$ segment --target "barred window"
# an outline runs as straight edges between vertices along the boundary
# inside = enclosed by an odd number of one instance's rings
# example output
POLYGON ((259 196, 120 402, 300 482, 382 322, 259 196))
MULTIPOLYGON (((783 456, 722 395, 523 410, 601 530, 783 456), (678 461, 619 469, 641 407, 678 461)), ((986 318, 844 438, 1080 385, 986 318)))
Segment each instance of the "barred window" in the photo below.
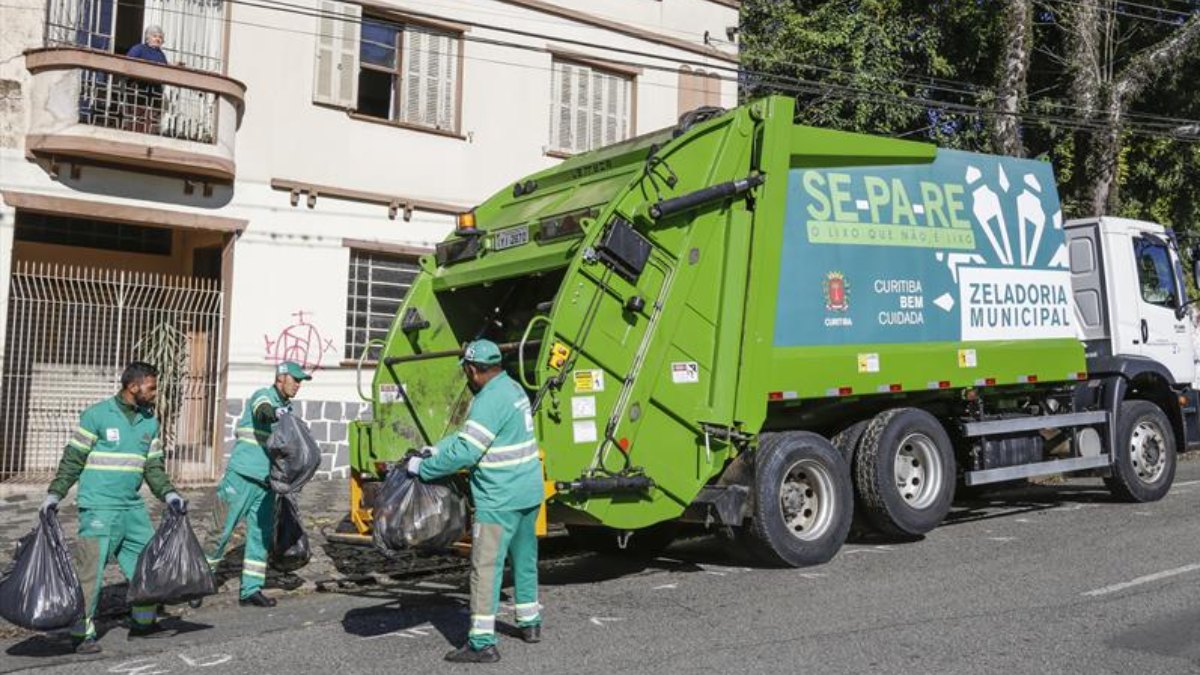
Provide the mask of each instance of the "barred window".
MULTIPOLYGON (((356 249, 351 249, 348 288, 347 325, 345 359, 358 359, 371 339, 385 339, 403 301, 419 269, 415 258, 356 249)), ((371 351, 369 359, 378 360, 379 350, 376 346, 371 351)))

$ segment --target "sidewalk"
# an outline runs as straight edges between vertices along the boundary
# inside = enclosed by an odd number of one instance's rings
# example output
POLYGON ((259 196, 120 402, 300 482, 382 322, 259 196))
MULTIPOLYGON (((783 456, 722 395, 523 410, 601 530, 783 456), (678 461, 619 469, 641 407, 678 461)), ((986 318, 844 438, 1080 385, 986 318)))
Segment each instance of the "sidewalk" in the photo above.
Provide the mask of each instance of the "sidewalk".
MULTIPOLYGON (((270 570, 266 586, 268 595, 311 592, 386 582, 390 576, 405 574, 421 569, 464 565, 465 561, 454 556, 388 559, 370 547, 327 541, 326 534, 332 534, 348 512, 349 481, 335 480, 310 482, 299 495, 300 512, 312 549, 312 559, 305 568, 289 575, 270 570)), ((17 541, 35 526, 38 509, 45 494, 44 489, 11 491, 0 498, 0 569, 5 569, 12 557, 17 541)), ((219 594, 205 600, 206 607, 236 604, 241 569, 242 535, 240 527, 218 572, 219 594)), ((114 561, 107 567, 99 612, 102 621, 122 621, 126 613, 125 594, 126 582, 114 561)), ((213 523, 212 508, 215 492, 213 487, 180 490, 189 501, 189 517, 198 538, 204 543, 210 531, 220 526, 213 523)), ((76 538, 78 513, 73 491, 59 507, 59 518, 69 542, 76 538)), ((152 521, 157 525, 163 506, 142 487, 152 521)), ((0 619, 0 638, 18 636, 26 632, 0 619)), ((184 604, 168 608, 173 615, 185 615, 191 610, 184 604)))

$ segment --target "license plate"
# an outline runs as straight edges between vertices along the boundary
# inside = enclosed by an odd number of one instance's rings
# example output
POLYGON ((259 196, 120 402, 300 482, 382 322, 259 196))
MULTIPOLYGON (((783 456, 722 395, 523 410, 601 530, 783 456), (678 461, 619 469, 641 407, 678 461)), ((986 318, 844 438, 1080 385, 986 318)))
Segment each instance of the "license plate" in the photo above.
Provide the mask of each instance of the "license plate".
POLYGON ((514 247, 525 244, 529 241, 529 229, 527 225, 522 227, 512 228, 496 232, 493 241, 493 249, 498 251, 514 247))

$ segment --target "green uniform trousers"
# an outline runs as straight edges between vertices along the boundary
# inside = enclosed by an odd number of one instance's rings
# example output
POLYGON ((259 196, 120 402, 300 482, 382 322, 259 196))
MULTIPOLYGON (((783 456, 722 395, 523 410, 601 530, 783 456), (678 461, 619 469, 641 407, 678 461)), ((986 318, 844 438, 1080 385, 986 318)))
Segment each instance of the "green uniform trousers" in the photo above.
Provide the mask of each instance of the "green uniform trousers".
POLYGON ((244 599, 261 590, 266 581, 268 553, 274 525, 274 499, 268 486, 231 471, 227 471, 217 489, 217 498, 214 503, 214 534, 206 548, 208 563, 215 569, 221 561, 235 529, 241 521, 245 520, 245 546, 243 554, 240 597, 244 599))
POLYGON ((496 643, 495 625, 506 557, 511 559, 515 589, 515 611, 518 627, 540 625, 542 621, 537 596, 538 574, 538 544, 535 527, 540 506, 510 511, 476 511, 473 528, 470 583, 471 587, 470 608, 471 612, 470 645, 477 650, 496 643))
MULTIPOLYGON (((71 631, 75 639, 96 638, 94 619, 103 583, 104 570, 114 557, 127 580, 132 580, 139 556, 155 533, 145 507, 127 509, 80 509, 78 537, 73 550, 74 563, 84 592, 85 614, 71 631)), ((132 622, 141 625, 152 625, 156 620, 156 605, 132 607, 132 622)))

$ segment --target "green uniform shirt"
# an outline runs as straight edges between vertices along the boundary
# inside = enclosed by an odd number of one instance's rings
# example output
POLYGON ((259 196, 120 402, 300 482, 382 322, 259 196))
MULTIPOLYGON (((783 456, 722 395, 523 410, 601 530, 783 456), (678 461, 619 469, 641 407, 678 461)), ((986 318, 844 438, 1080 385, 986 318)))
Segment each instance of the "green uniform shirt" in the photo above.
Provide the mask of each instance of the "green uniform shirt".
POLYGON ((504 511, 526 509, 540 504, 544 497, 543 474, 534 432, 530 402, 523 389, 504 372, 488 382, 472 401, 466 422, 460 431, 439 441, 437 454, 421 462, 419 475, 422 480, 432 480, 470 467, 472 492, 477 510, 504 511))
POLYGON ((271 429, 276 417, 276 410, 290 406, 288 401, 283 397, 274 385, 254 392, 241 417, 235 432, 236 443, 227 469, 248 478, 264 483, 269 477, 270 461, 266 445, 271 433, 271 429))
POLYGON ((158 435, 159 423, 150 410, 133 408, 117 396, 93 405, 83 412, 78 426, 64 451, 55 479, 48 490, 63 499, 74 483, 78 481, 78 506, 83 509, 113 509, 120 510, 145 506, 138 492, 144 479, 159 499, 174 490, 165 471, 163 453, 158 435))

